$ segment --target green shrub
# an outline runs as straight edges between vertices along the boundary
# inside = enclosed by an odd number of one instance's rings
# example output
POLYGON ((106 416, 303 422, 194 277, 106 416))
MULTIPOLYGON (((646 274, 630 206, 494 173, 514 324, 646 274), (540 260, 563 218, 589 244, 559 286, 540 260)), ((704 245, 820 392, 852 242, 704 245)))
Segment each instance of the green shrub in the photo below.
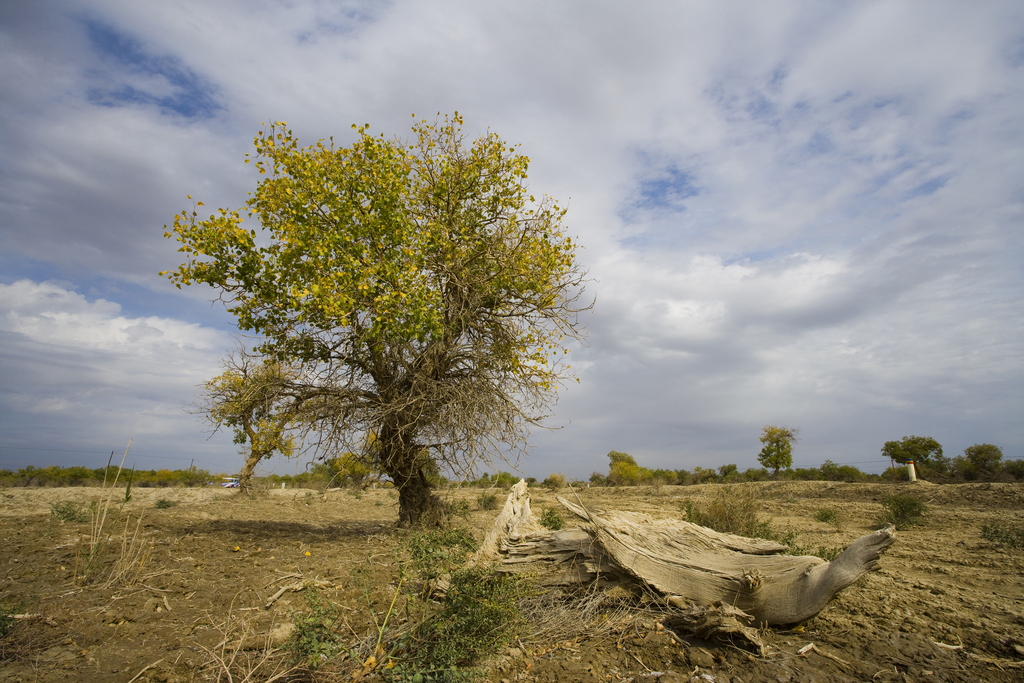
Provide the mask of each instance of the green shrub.
POLYGON ((421 593, 407 593, 405 610, 408 620, 382 634, 382 645, 395 666, 381 672, 387 680, 416 681, 465 680, 476 678, 479 672, 472 669, 486 657, 500 651, 520 632, 525 622, 516 602, 527 593, 523 577, 498 573, 488 568, 465 567, 466 556, 478 547, 472 536, 464 528, 432 529, 411 535, 404 544, 408 562, 403 565, 403 575, 420 581, 405 581, 405 587, 421 586, 421 593), (432 587, 446 582, 435 580, 447 578, 444 595, 432 593, 432 587))
POLYGON ((167 509, 176 506, 179 502, 170 500, 163 498, 156 500, 155 507, 158 509, 167 509))
POLYGON ((453 572, 442 607, 410 633, 396 659, 405 660, 403 668, 427 675, 444 673, 478 664, 483 658, 498 651, 514 638, 524 625, 524 620, 517 606, 517 600, 525 594, 523 577, 496 573, 487 568, 474 567, 453 572))
POLYGON ((88 521, 89 517, 83 509, 81 504, 71 501, 62 501, 51 504, 51 517, 63 522, 83 522, 88 521))
POLYGON ((828 524, 834 528, 838 532, 843 531, 843 523, 838 508, 833 506, 818 509, 815 513, 814 518, 816 521, 828 524))
POLYGON ((497 496, 491 492, 483 491, 477 498, 478 506, 480 510, 495 510, 498 506, 497 496))
POLYGON ((559 530, 564 528, 565 523, 564 519, 558 510, 554 508, 547 508, 544 512, 539 522, 545 527, 552 530, 559 530))
POLYGON ((983 539, 1014 549, 1024 549, 1024 527, 1013 527, 1005 525, 983 525, 981 535, 983 539))
POLYGON ((922 520, 927 511, 927 507, 921 498, 907 494, 894 493, 883 498, 881 502, 883 509, 883 513, 879 521, 883 525, 892 524, 898 527, 904 527, 919 524, 922 520))

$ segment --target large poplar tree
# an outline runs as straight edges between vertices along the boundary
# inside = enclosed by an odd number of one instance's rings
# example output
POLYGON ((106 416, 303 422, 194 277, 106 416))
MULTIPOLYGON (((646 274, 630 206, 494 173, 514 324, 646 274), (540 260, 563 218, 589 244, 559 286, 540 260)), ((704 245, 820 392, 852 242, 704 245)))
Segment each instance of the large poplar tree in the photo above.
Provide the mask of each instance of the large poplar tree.
POLYGON ((585 333, 578 320, 585 273, 576 258, 577 245, 563 230, 564 209, 549 197, 534 198, 526 187, 528 159, 490 132, 467 144, 457 114, 439 123, 416 122, 409 144, 370 135, 365 126, 358 128, 356 142, 345 148, 324 140, 304 149, 282 121, 257 134, 255 164, 263 176, 243 210, 222 209, 207 219, 200 219, 197 206, 176 216, 166 236, 177 239, 187 261, 167 276, 179 286, 204 283, 216 288, 243 329, 260 335, 259 354, 298 370, 295 377, 283 375, 274 414, 300 427, 325 455, 374 445, 363 454, 392 479, 400 492, 400 524, 412 525, 437 522, 441 509, 425 474, 432 462, 462 473, 493 457, 518 458, 530 428, 548 417, 558 387, 571 376, 567 347, 585 333), (245 212, 258 224, 242 226, 245 212))

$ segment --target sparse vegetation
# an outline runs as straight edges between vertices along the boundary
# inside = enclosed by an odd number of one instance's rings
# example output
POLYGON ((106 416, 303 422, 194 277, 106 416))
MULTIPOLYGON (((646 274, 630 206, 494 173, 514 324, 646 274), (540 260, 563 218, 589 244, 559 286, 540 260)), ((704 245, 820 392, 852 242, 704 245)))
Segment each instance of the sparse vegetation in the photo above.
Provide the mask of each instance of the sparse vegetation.
POLYGON ((880 525, 893 524, 898 528, 920 524, 927 511, 927 507, 921 498, 913 495, 899 493, 895 493, 884 497, 881 502, 884 511, 879 521, 880 525))
POLYGON ((752 538, 774 539, 771 518, 761 518, 760 509, 760 500, 741 488, 727 487, 704 501, 684 500, 682 506, 687 521, 724 533, 729 533, 752 538))
POLYGON ((442 499, 441 503, 442 507, 442 513, 446 523, 450 524, 456 517, 464 519, 468 519, 470 512, 470 507, 468 502, 463 499, 442 499))
POLYGON ((486 511, 493 510, 498 507, 498 501, 496 495, 488 491, 484 491, 477 497, 478 509, 486 511))
POLYGON ((51 504, 51 517, 61 522, 74 522, 78 523, 88 521, 89 518, 82 505, 72 501, 63 501, 51 504))
POLYGON ((24 605, 20 603, 12 603, 5 601, 0 601, 0 639, 5 638, 13 629, 18 621, 12 616, 24 610, 24 605))
MULTIPOLYGON (((288 680, 351 681, 373 655, 377 662, 361 681, 463 680, 475 675, 489 679, 581 680, 590 677, 641 677, 647 671, 631 654, 656 671, 661 653, 681 651, 653 627, 669 609, 661 598, 636 587, 549 589, 514 600, 527 625, 505 636, 494 655, 470 653, 466 664, 444 668, 463 655, 444 644, 474 626, 452 620, 435 629, 445 610, 470 610, 487 596, 446 597, 453 575, 489 527, 493 514, 476 513, 479 489, 450 488, 442 496, 470 514, 464 531, 414 540, 410 532, 390 528, 397 517, 397 489, 366 491, 359 502, 349 492, 327 493, 325 505, 314 492, 307 507, 303 490, 278 491, 254 500, 214 486, 200 492, 131 489, 131 501, 117 514, 125 489, 125 468, 112 492, 107 521, 109 542, 90 578, 72 585, 76 548, 67 545, 68 535, 86 534, 89 524, 61 524, 51 513, 51 503, 72 500, 87 506, 100 489, 4 490, 0 534, 11 539, 8 573, 15 581, 0 597, 4 605, 0 657, 13 676, 33 680, 33 666, 52 667, 46 651, 63 652, 65 638, 132 678, 147 664, 165 659, 138 679, 176 677, 186 680, 269 680, 293 666, 288 680), (134 539, 140 511, 154 519, 169 512, 152 510, 159 498, 182 501, 172 512, 176 524, 142 524, 137 544, 156 543, 134 586, 106 588, 124 541, 134 539), (289 587, 269 611, 263 606, 279 589, 289 587), (165 638, 147 637, 158 619, 165 638), (199 525, 204 532, 183 534, 179 530, 199 525), (320 612, 307 606, 310 599, 320 601, 320 612)), ((892 591, 881 575, 870 576, 835 603, 836 615, 861 614, 869 621, 852 620, 842 645, 829 650, 845 660, 874 662, 864 643, 893 637, 902 622, 882 610, 915 610, 915 630, 940 642, 959 644, 943 637, 951 610, 963 619, 984 619, 992 590, 1009 591, 999 579, 1013 576, 1015 557, 1021 556, 1021 523, 1005 513, 1008 495, 1018 496, 1019 485, 900 487, 885 482, 858 486, 769 483, 668 490, 664 498, 635 487, 578 492, 590 510, 641 509, 658 516, 676 511, 688 493, 694 510, 708 513, 706 502, 732 491, 754 498, 755 522, 771 521, 771 535, 794 553, 832 559, 837 549, 814 547, 834 537, 827 522, 813 521, 818 509, 836 506, 852 538, 879 515, 881 497, 894 491, 935 497, 957 525, 933 525, 927 535, 936 542, 924 547, 903 535, 879 563, 886 573, 911 575, 920 563, 934 565, 950 581, 966 566, 984 579, 954 592, 892 591), (937 543, 945 549, 940 558, 928 549, 937 543), (925 616, 920 599, 936 617, 925 616)), ((552 507, 569 521, 569 515, 545 489, 530 490, 537 518, 547 519, 552 507)), ((824 679, 842 673, 833 661, 811 654, 806 674, 824 679)), ((729 675, 758 679, 770 662, 741 660, 729 675)), ((961 663, 980 681, 986 668, 976 661, 948 658, 955 673, 961 663)), ((982 656, 1006 658, 998 641, 978 640, 982 656)), ((531 589, 524 584, 488 588, 522 595, 531 589)), ((706 646, 712 654, 730 656, 730 646, 706 646)), ((777 646, 792 635, 764 633, 777 646)))
POLYGON ((813 555, 829 561, 833 559, 840 553, 842 549, 824 546, 802 546, 796 544, 796 532, 789 530, 782 532, 775 530, 771 517, 762 517, 760 513, 761 504, 759 498, 739 487, 724 487, 712 497, 703 501, 685 500, 682 505, 687 521, 724 533, 729 533, 750 538, 760 538, 773 541, 788 546, 787 554, 796 556, 803 555, 813 555))
POLYGON ((325 600, 313 586, 303 591, 306 603, 306 613, 293 616, 294 630, 288 646, 295 658, 310 668, 315 669, 325 662, 334 658, 346 651, 344 644, 347 634, 341 630, 343 622, 341 611, 338 607, 325 600))
POLYGON ((155 506, 158 509, 168 509, 177 505, 179 502, 163 498, 161 498, 156 501, 155 506))
POLYGON ((983 539, 993 542, 1012 549, 1024 549, 1024 527, 1016 527, 1008 525, 998 524, 993 525, 983 525, 981 535, 983 539))

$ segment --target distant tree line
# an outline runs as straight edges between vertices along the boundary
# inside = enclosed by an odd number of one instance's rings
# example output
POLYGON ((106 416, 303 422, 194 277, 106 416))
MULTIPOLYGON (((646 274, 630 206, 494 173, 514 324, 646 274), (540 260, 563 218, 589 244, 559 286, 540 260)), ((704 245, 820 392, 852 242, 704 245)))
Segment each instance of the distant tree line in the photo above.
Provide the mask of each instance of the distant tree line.
MULTIPOLYGON (((105 477, 108 483, 113 481, 118 470, 117 466, 112 465, 105 468, 89 468, 82 466, 63 467, 57 466, 42 467, 28 466, 15 471, 4 469, 0 471, 0 486, 11 487, 52 487, 75 486, 101 486, 105 477)), ((156 470, 138 470, 134 472, 133 487, 184 487, 203 486, 215 479, 219 480, 221 475, 212 475, 208 470, 193 468, 181 470, 160 469, 156 470)), ((121 477, 125 476, 126 472, 122 471, 121 477)))
MULTIPOLYGON (((909 479, 906 462, 913 459, 918 477, 937 483, 953 483, 975 481, 1024 481, 1024 460, 1004 460, 1001 448, 991 444, 975 444, 953 458, 944 457, 941 445, 930 437, 911 436, 885 443, 881 453, 899 464, 880 474, 865 473, 853 466, 827 460, 818 467, 793 467, 778 458, 778 446, 769 446, 770 464, 776 472, 764 467, 739 470, 735 463, 712 468, 697 466, 692 469, 654 469, 641 466, 628 454, 617 451, 608 452, 609 468, 607 474, 594 471, 588 481, 570 481, 560 474, 552 474, 540 482, 534 477, 525 478, 529 485, 557 489, 571 484, 577 487, 598 486, 635 486, 692 485, 712 483, 737 483, 776 480, 871 482, 909 479)), ((374 484, 393 485, 382 477, 382 472, 369 466, 365 459, 349 452, 312 464, 306 471, 293 475, 272 474, 256 478, 263 486, 296 488, 367 487, 374 484)), ((100 486, 107 474, 107 482, 113 480, 117 467, 97 468, 52 466, 43 468, 29 466, 16 471, 0 470, 0 487, 100 486)), ((188 487, 219 483, 224 475, 190 467, 184 470, 136 470, 133 486, 144 487, 188 487)), ((504 471, 483 474, 477 478, 449 482, 431 461, 424 469, 433 488, 466 487, 507 489, 520 480, 520 475, 504 471)), ((788 442, 796 430, 790 430, 788 442)))

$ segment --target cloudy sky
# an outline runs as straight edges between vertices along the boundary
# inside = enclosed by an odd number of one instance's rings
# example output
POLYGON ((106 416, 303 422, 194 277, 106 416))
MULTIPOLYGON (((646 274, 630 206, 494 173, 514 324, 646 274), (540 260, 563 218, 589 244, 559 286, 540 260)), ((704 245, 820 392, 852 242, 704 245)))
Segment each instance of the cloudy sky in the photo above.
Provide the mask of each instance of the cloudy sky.
MULTIPOLYGON (((179 291, 156 274, 182 262, 162 228, 193 196, 211 207, 240 207, 257 180, 242 162, 263 122, 283 118, 304 143, 331 136, 347 145, 353 122, 405 139, 412 119, 460 111, 472 136, 490 129, 531 157, 530 188, 568 203, 568 228, 579 236, 597 304, 587 321, 590 345, 574 353, 581 383, 563 391, 550 432, 535 432, 524 474, 584 476, 607 469, 608 450, 627 451, 648 467, 755 466, 760 429, 768 423, 800 427, 794 464, 813 467, 826 459, 880 472, 882 443, 910 434, 935 436, 951 457, 974 443, 997 443, 1008 458, 1024 458, 1024 7, 1018 2, 450 2, 5 0, 0 12, 0 467, 86 464, 97 467, 134 437, 130 459, 143 469, 196 465, 215 471, 236 471, 241 459, 228 434, 210 437, 197 417, 185 411, 238 332, 210 288, 179 291)), ((303 465, 272 462, 279 474, 303 465)))

